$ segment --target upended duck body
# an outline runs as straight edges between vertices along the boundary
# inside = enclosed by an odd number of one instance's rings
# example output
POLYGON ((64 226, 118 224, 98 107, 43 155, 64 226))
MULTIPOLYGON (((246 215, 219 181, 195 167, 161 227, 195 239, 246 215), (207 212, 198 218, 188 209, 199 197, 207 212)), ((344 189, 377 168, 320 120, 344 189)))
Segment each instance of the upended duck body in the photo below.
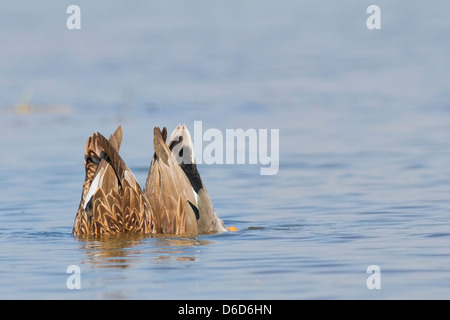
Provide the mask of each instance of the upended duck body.
POLYGON ((133 173, 127 166, 119 154, 123 134, 121 125, 107 140, 101 133, 94 133, 86 143, 84 164, 86 173, 80 204, 75 219, 72 234, 80 236, 115 234, 133 232, 160 234, 189 235, 222 232, 236 229, 232 226, 228 230, 215 212, 212 202, 196 167, 192 141, 187 127, 179 125, 173 132, 167 144, 167 129, 154 128, 154 153, 144 190, 142 190, 133 173))

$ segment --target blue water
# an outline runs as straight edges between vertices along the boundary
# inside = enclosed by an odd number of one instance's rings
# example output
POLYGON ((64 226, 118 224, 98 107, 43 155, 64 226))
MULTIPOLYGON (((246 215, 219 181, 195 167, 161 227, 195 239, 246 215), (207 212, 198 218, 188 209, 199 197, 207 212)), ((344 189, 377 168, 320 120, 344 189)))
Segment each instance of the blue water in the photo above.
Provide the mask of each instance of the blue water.
POLYGON ((0 4, 0 299, 443 299, 450 299, 450 45, 447 40, 450 33, 449 6, 448 1, 376 1, 381 9, 381 30, 366 29, 367 5, 356 1, 195 1, 147 2, 76 1, 18 2, 9 0, 0 4), (192 129, 195 120, 202 120, 203 129, 280 129, 279 170, 275 176, 260 176, 261 165, 200 165, 200 171, 218 213, 227 226, 237 226, 238 232, 192 237, 117 237, 83 240, 70 235, 84 180, 83 155, 86 138, 96 130, 108 135, 121 123, 124 131, 121 155, 141 183, 145 181, 153 151, 153 126, 167 126, 171 131, 180 121, 192 129), (67 7, 73 3, 81 7, 81 30, 66 29, 67 7), (81 271, 81 289, 67 289, 69 265, 78 265, 81 271), (366 284, 369 265, 379 265, 381 288, 369 290, 366 284))

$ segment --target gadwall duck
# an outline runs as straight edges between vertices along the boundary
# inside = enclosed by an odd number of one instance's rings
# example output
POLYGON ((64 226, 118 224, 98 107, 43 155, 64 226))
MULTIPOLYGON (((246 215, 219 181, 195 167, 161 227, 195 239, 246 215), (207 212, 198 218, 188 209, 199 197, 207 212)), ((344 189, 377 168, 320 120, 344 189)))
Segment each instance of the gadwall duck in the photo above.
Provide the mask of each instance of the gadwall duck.
POLYGON ((152 218, 152 211, 148 200, 142 191, 134 175, 119 155, 119 151, 122 139, 122 129, 120 126, 108 141, 101 133, 94 134, 88 138, 85 150, 85 159, 84 163, 86 174, 80 203, 74 223, 73 230, 73 235, 85 235, 116 234, 126 232, 140 232, 149 233, 153 232, 154 226, 152 218))
POLYGON ((171 135, 167 144, 173 155, 176 159, 184 173, 188 178, 194 192, 196 202, 194 204, 197 209, 198 207, 198 228, 201 233, 210 233, 227 231, 223 222, 216 214, 211 200, 207 190, 201 178, 196 165, 194 153, 194 148, 190 134, 184 123, 183 126, 178 125, 171 135))
POLYGON ((185 126, 177 126, 166 144, 167 129, 154 128, 154 154, 143 192, 133 173, 127 166, 119 154, 122 137, 122 129, 120 125, 115 133, 110 136, 109 140, 99 133, 92 134, 86 143, 84 164, 86 173, 80 204, 75 219, 72 234, 82 236, 134 232, 158 234, 191 235, 238 230, 233 227, 227 229, 215 213, 211 200, 198 172, 194 158, 193 147, 189 132, 185 126), (184 154, 184 158, 190 161, 177 161, 180 154, 184 154))

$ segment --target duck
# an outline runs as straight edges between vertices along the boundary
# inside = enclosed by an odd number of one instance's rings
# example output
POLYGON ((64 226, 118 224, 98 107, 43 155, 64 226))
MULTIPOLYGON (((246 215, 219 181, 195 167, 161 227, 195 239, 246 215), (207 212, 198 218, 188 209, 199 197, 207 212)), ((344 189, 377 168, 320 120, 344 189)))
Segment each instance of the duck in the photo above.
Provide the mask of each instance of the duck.
POLYGON ((123 136, 122 126, 118 127, 108 139, 98 132, 91 135, 86 142, 84 161, 85 175, 80 202, 75 218, 72 233, 76 236, 90 236, 133 233, 177 235, 189 235, 208 234, 238 230, 233 227, 226 228, 223 222, 216 213, 210 197, 197 169, 195 162, 194 149, 189 131, 185 125, 178 125, 172 133, 167 143, 167 128, 155 127, 153 131, 154 152, 144 189, 142 189, 135 176, 119 154, 123 136))
POLYGON ((72 234, 79 236, 114 234, 129 232, 137 232, 152 233, 154 229, 152 210, 149 203, 133 173, 127 166, 119 154, 123 133, 120 125, 115 132, 107 140, 101 133, 95 133, 89 137, 86 144, 84 160, 85 176, 80 203, 74 222, 72 234))
POLYGON ((167 130, 160 131, 156 127, 154 131, 154 140, 155 154, 153 158, 150 171, 145 184, 145 193, 151 203, 151 207, 157 212, 154 216, 161 216, 163 211, 173 207, 184 204, 183 211, 186 215, 186 227, 189 232, 205 234, 210 233, 223 232, 228 230, 222 221, 215 212, 212 202, 198 171, 195 160, 193 143, 189 131, 183 123, 183 126, 179 125, 174 129, 166 145, 167 130))
MULTIPOLYGON (((184 123, 181 127, 180 123, 172 133, 167 144, 173 155, 176 158, 179 165, 188 178, 194 193, 196 202, 194 207, 198 207, 198 225, 201 233, 206 233, 223 232, 229 230, 225 226, 223 222, 216 213, 210 197, 205 185, 202 180, 196 165, 193 145, 190 133, 184 123)), ((234 230, 234 227, 230 227, 230 230, 234 230)))

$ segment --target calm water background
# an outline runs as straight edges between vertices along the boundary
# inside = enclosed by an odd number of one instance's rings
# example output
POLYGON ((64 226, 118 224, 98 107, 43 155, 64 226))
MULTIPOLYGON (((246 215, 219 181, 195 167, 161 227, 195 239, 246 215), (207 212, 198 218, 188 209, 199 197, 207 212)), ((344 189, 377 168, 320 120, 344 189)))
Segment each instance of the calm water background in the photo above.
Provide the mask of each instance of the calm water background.
POLYGON ((161 2, 134 1, 132 6, 118 1, 39 1, 0 1, 0 298, 12 299, 350 299, 450 298, 450 6, 448 1, 375 1, 381 8, 381 30, 366 29, 366 7, 372 3, 357 1, 184 1, 161 2), (109 135, 121 123, 124 133, 121 155, 143 184, 153 152, 152 127, 167 126, 171 131, 180 121, 192 129, 194 120, 203 120, 203 129, 280 129, 280 169, 276 176, 260 176, 259 165, 203 165, 199 168, 218 212, 226 224, 236 226, 240 232, 186 238, 172 237, 115 237, 105 240, 83 240, 70 235, 84 180, 83 155, 86 138, 96 130, 109 135), (81 6, 81 30, 70 31, 66 27, 66 8, 72 3, 81 6), (381 268, 381 290, 368 290, 366 267, 375 264, 381 268), (78 265, 81 270, 81 290, 69 290, 66 286, 68 265, 78 265))

